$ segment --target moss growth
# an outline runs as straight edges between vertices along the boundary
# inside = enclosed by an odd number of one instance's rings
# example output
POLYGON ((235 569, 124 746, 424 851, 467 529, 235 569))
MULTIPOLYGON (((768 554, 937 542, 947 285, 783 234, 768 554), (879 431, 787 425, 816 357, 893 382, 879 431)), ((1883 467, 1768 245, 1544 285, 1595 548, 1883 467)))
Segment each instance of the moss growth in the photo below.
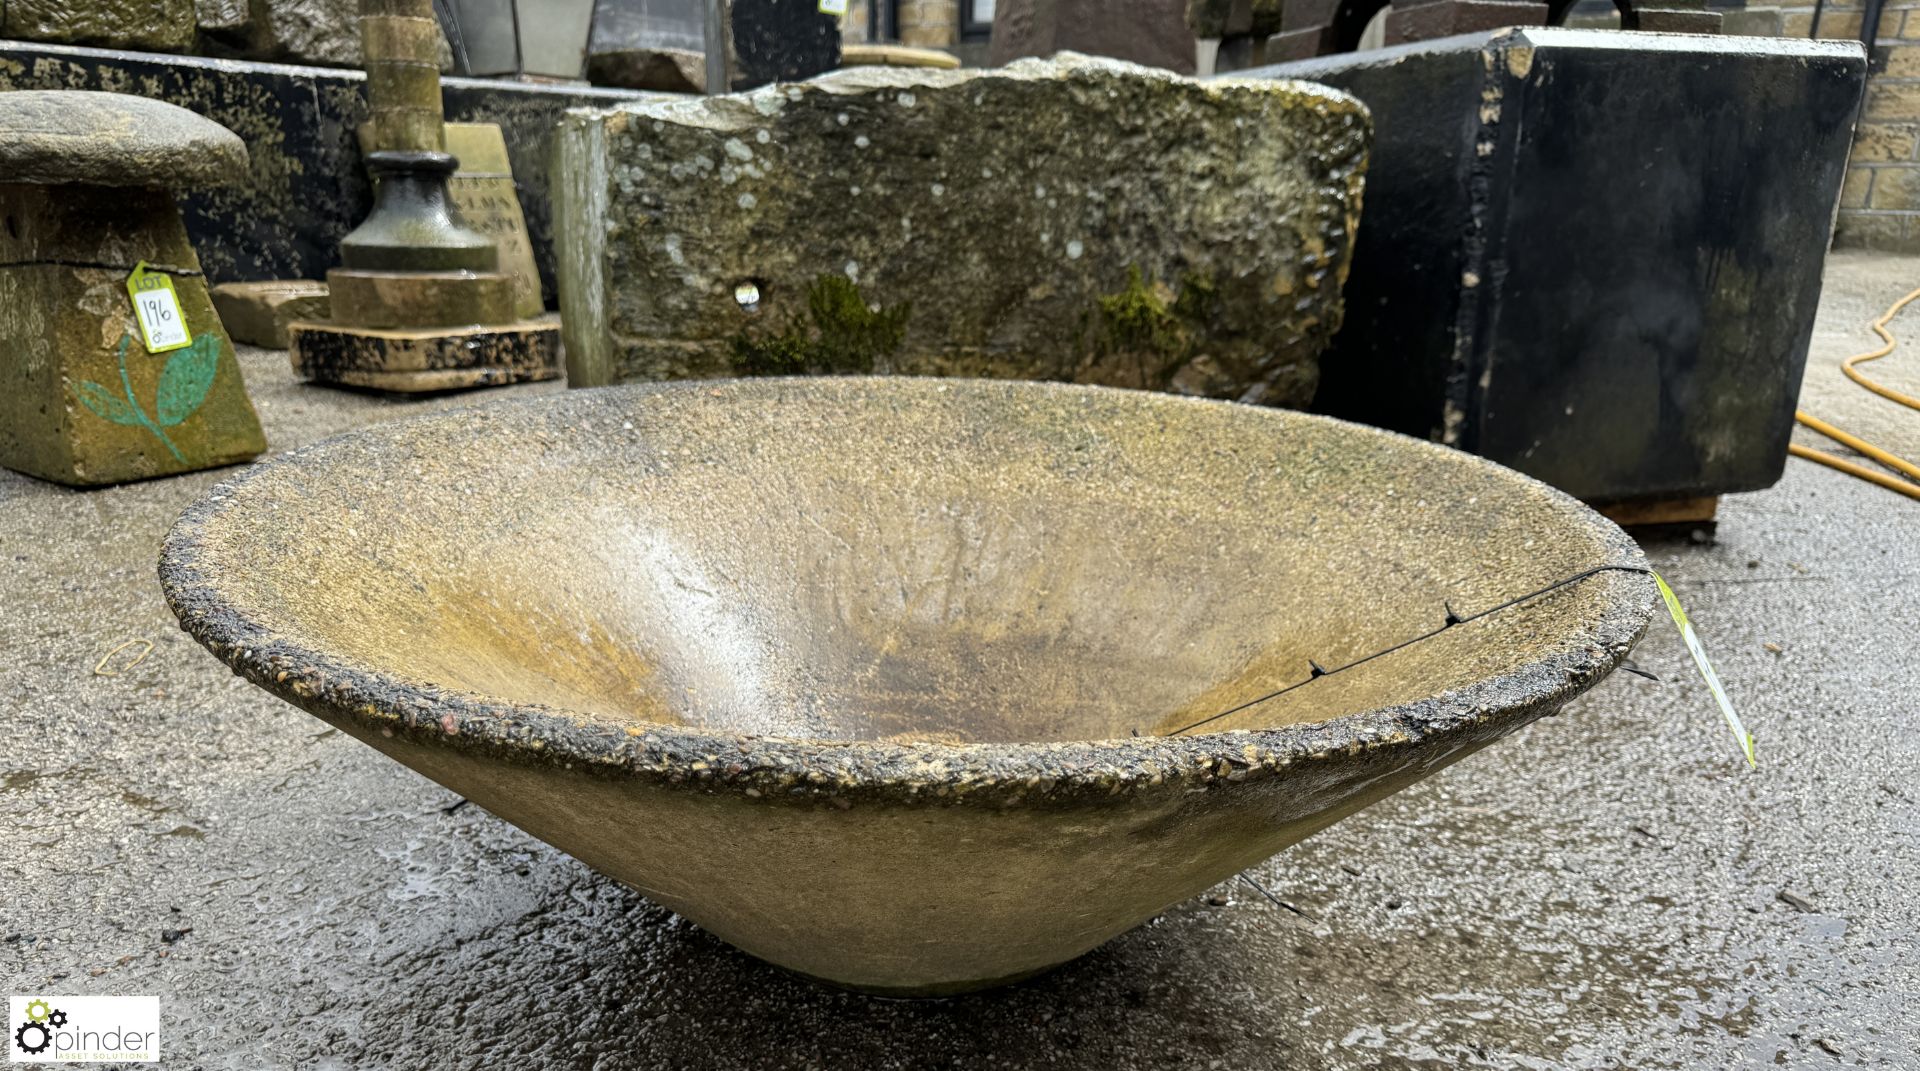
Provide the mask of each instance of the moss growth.
POLYGON ((1128 286, 1119 293, 1096 297, 1106 338, 1118 350, 1164 350, 1177 344, 1181 327, 1170 309, 1164 286, 1146 286, 1140 267, 1130 265, 1128 286))
POLYGON ((866 374, 875 371, 882 360, 900 349, 911 307, 905 304, 890 309, 870 307, 856 284, 836 273, 819 276, 808 288, 808 322, 793 324, 780 333, 755 337, 743 331, 730 343, 730 359, 735 372, 744 376, 823 374, 866 374))
POLYGON ((1177 290, 1161 282, 1148 283, 1139 265, 1131 265, 1127 287, 1118 292, 1098 297, 1087 344, 1090 358, 1099 363, 1122 355, 1139 368, 1143 386, 1156 387, 1164 385, 1158 381, 1191 360, 1205 339, 1219 299, 1210 276, 1183 276, 1177 290))

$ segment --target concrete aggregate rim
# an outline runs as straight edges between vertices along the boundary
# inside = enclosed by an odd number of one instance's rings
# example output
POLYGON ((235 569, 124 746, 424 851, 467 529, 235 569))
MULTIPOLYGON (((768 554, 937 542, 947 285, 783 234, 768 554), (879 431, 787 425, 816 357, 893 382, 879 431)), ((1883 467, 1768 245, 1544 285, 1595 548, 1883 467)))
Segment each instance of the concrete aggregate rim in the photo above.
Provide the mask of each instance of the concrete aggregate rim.
MULTIPOLYGON (((225 598, 219 580, 201 568, 208 532, 248 482, 283 466, 311 467, 367 438, 394 434, 417 421, 457 421, 458 410, 409 418, 327 439, 247 468, 183 512, 163 544, 158 573, 164 595, 184 630, 247 681, 338 727, 365 735, 396 736, 505 761, 772 799, 789 796, 829 798, 841 803, 879 799, 932 805, 1073 802, 1116 794, 1282 775, 1292 765, 1423 743, 1447 736, 1483 737, 1490 728, 1504 733, 1555 711, 1614 670, 1644 633, 1659 597, 1650 575, 1607 570, 1579 583, 1601 587, 1605 611, 1568 640, 1567 649, 1464 688, 1318 723, 1150 737, 1039 743, 911 743, 758 736, 658 723, 621 728, 560 707, 517 703, 381 673, 278 637, 225 598)), ((681 381, 576 390, 560 396, 487 402, 489 410, 592 409, 619 395, 690 392, 741 381, 681 381)), ((1251 419, 1323 422, 1449 454, 1449 448, 1322 416, 1169 395, 1151 395, 1156 405, 1232 406, 1251 419)), ((1591 565, 1646 566, 1644 554, 1617 526, 1588 510, 1591 526, 1612 553, 1591 565)), ((996 389, 1122 393, 1115 388, 1046 383, 945 379, 943 385, 989 383, 996 389)), ((1504 474, 1570 503, 1572 498, 1504 468, 1504 474)), ((796 381, 771 378, 749 382, 777 385, 796 381)))

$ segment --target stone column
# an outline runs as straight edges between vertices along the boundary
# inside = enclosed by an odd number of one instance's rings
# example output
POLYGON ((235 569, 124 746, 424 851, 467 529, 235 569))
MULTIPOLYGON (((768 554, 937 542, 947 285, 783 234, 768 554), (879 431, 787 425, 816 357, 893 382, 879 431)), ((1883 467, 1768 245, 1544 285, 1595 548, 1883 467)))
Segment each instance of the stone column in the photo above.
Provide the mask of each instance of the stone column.
POLYGON ((496 240, 466 225, 451 201, 448 184, 459 162, 447 152, 436 57, 439 32, 429 0, 359 0, 371 119, 363 136, 367 166, 375 181, 375 206, 367 219, 341 241, 341 266, 328 272, 331 319, 288 325, 289 354, 296 373, 316 382, 408 392, 490 385, 559 376, 557 325, 520 319, 512 277, 500 270, 496 240))
POLYGON ((370 115, 368 147, 376 151, 444 152, 443 115, 438 63, 441 32, 432 9, 432 0, 360 0, 360 32, 367 78, 370 115))

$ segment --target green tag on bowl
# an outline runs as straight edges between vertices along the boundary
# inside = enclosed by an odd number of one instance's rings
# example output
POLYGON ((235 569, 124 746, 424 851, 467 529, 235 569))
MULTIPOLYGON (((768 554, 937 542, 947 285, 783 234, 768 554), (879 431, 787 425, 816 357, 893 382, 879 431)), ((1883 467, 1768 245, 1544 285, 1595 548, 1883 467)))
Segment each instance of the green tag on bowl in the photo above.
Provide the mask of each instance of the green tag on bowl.
POLYGON ((1677 627, 1685 644, 1740 745, 1750 766, 1757 768, 1754 739, 1743 725, 1713 668, 1674 591, 1658 573, 1654 571, 1653 576, 1666 607, 1677 627))
POLYGON ((171 276, 163 272, 148 271, 145 261, 139 261, 126 283, 136 314, 136 318, 145 348, 151 353, 160 353, 182 348, 191 344, 192 336, 185 322, 171 276))

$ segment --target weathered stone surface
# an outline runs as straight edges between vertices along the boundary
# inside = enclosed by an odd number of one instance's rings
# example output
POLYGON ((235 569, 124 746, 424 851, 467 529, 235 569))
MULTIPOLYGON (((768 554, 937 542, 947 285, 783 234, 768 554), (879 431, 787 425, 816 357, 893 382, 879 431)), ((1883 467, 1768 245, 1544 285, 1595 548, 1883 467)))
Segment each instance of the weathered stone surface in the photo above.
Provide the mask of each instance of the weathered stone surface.
MULTIPOLYGON (((362 73, 0 41, 0 89, 96 89, 124 91, 179 103, 236 131, 252 149, 250 168, 239 183, 214 191, 187 191, 181 202, 186 225, 209 275, 215 282, 319 277, 336 264, 340 239, 367 216, 372 191, 362 168, 355 132, 367 117, 362 73)), ((441 83, 448 118, 502 125, 545 293, 553 295, 553 259, 548 188, 551 140, 559 114, 571 107, 603 107, 642 96, 626 90, 448 78, 441 83)))
MULTIPOLYGON (((357 68, 362 63, 362 49, 357 27, 357 0, 197 0, 201 51, 255 60, 357 68)), ((443 35, 435 34, 435 61, 441 71, 452 70, 452 53, 443 35)))
POLYGON ((174 104, 123 93, 53 90, 0 93, 0 175, 11 182, 185 188, 223 186, 243 179, 248 167, 247 148, 236 134, 215 122, 174 104))
MULTIPOLYGON (((184 627, 245 677, 759 956, 802 974, 870 992, 930 996, 1007 983, 1075 957, 1351 813, 1556 710, 1623 660, 1660 603, 1643 554, 1621 530, 1551 488, 1460 452, 1309 414, 1052 384, 886 378, 662 384, 565 394, 384 425, 264 464, 188 511, 162 550, 161 583, 184 627), (1484 610, 1574 574, 1553 596, 1484 610), (1441 629, 1444 605, 1479 620, 1441 629)), ((942 1008, 938 1063, 988 1067, 987 1060, 947 1058, 959 1028, 942 1008)), ((834 1069, 885 1066, 885 1052, 796 1063, 834 1069)), ((1239 933, 1202 951, 1237 956, 1239 933)), ((1199 1067, 1178 1057, 1127 1066, 1199 1067)))
POLYGON ((203 33, 210 34, 242 30, 250 23, 251 13, 249 0, 194 0, 197 28, 203 33))
POLYGON ((989 53, 991 63, 1002 64, 1021 57, 1044 56, 1067 50, 1115 58, 1185 73, 1195 70, 1195 36, 1186 22, 1187 0, 1001 0, 996 11, 989 53))
POLYGON ((757 373, 870 371, 1072 380, 1297 406, 1313 397, 1319 352, 1338 326, 1368 138, 1367 113, 1353 98, 1306 83, 1202 83, 1127 64, 1073 57, 982 72, 860 68, 741 96, 648 103, 615 112, 570 114, 560 132, 562 292, 572 384, 757 373))
POLYGON ((401 392, 427 392, 552 379, 561 375, 560 329, 549 319, 457 329, 382 330, 329 323, 296 323, 290 330, 290 361, 296 374, 314 382, 401 392))
POLYGON ((296 321, 325 320, 330 316, 329 290, 326 283, 313 280, 287 280, 220 284, 211 290, 212 299, 230 338, 237 342, 283 350, 288 346, 287 326, 296 321))
POLYGON ((116 483, 236 463, 260 454, 266 446, 232 352, 170 195, 161 190, 0 183, 0 464, 41 478, 82 486, 116 483), (140 260, 171 276, 193 345, 165 353, 149 354, 141 342, 125 283, 140 260))
POLYGON ((0 37, 172 52, 187 51, 195 44, 196 0, 9 0, 0 6, 0 37))
POLYGON ((338 323, 371 328, 422 328, 510 322, 515 319, 513 279, 504 273, 461 271, 381 271, 338 269, 327 273, 332 312, 329 317, 338 323))
POLYGON ((588 77, 594 84, 657 91, 691 93, 704 92, 705 60, 701 53, 681 49, 635 47, 593 53, 589 58, 588 77))
POLYGON ((544 311, 538 267, 514 179, 511 162, 501 129, 497 124, 471 123, 448 123, 443 127, 447 151, 457 158, 460 166, 448 182, 449 199, 464 225, 495 240, 498 269, 512 278, 514 314, 519 318, 537 317, 544 311))

